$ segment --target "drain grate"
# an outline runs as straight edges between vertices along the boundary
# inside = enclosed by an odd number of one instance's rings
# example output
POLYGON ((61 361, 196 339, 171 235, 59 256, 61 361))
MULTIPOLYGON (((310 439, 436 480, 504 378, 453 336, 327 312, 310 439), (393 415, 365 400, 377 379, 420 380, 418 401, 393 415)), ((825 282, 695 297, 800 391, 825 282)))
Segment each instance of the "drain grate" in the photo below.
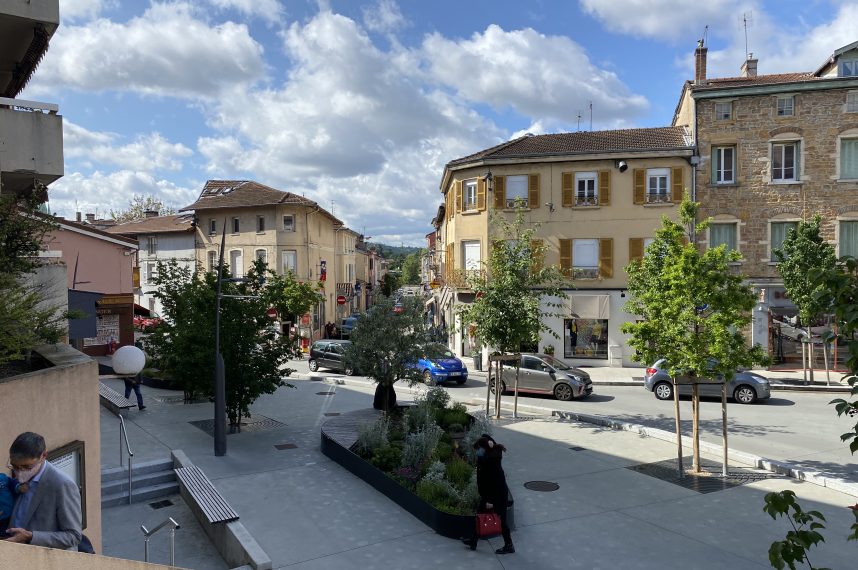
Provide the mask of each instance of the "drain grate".
POLYGON ((578 446, 573 446, 575 447, 570 447, 571 450, 578 451, 582 451, 586 450, 586 448, 578 446))
POLYGON ((332 417, 341 415, 341 413, 337 412, 329 412, 324 414, 325 416, 332 417))
POLYGON ((555 482, 541 481, 531 481, 524 483, 524 487, 532 491, 549 492, 555 491, 559 489, 559 485, 555 482))
MULTIPOLYGON (((721 476, 721 464, 711 460, 701 458, 702 473, 686 472, 684 478, 679 478, 677 462, 675 458, 654 463, 629 466, 628 469, 662 480, 699 493, 704 494, 726 490, 757 481, 781 477, 775 474, 750 469, 731 467, 726 478, 721 476)), ((683 464, 686 468, 692 466, 692 457, 687 457, 683 459, 683 464)))
POLYGON ((296 449, 298 446, 292 443, 285 443, 281 444, 277 444, 273 446, 278 450, 283 450, 296 449))
POLYGON ((149 504, 150 507, 155 510, 175 505, 170 499, 166 499, 164 500, 158 501, 150 503, 149 504))
POLYGON ((318 395, 325 396, 332 396, 336 393, 333 391, 329 391, 325 392, 319 392, 315 393, 318 395))
POLYGON ((188 404, 209 403, 210 400, 203 398, 198 398, 186 401, 183 395, 167 395, 165 396, 152 396, 151 399, 160 403, 167 404, 188 404))
MULTIPOLYGON (((270 418, 257 414, 249 421, 243 421, 238 430, 231 430, 228 426, 226 432, 229 434, 244 432, 257 432, 286 427, 286 424, 270 418)), ((214 419, 207 419, 187 422, 214 437, 214 419)))

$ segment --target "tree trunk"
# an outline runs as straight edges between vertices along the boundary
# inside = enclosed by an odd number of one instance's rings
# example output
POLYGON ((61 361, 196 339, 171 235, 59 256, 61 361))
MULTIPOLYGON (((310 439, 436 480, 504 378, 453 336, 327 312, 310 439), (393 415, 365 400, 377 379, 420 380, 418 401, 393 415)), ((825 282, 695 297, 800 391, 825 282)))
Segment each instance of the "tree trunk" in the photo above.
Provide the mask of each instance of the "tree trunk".
POLYGON ((376 388, 373 403, 373 408, 379 410, 386 412, 388 412, 396 406, 396 397, 395 390, 393 386, 385 383, 379 382, 376 388))
POLYGON ((693 466, 693 471, 698 474, 701 470, 700 461, 699 436, 699 420, 700 404, 699 385, 696 378, 694 378, 692 398, 692 424, 693 466))
POLYGON ((824 363, 826 375, 826 386, 830 386, 829 351, 828 347, 829 343, 824 339, 822 344, 824 363))
POLYGON ((498 362, 492 362, 491 357, 489 360, 489 372, 488 376, 489 380, 487 383, 486 406, 485 414, 488 419, 490 412, 491 381, 492 375, 492 368, 493 364, 496 372, 495 379, 495 383, 497 386, 499 377, 498 362))
POLYGON ((809 356, 808 360, 809 366, 809 380, 812 385, 814 381, 814 345, 812 341, 811 328, 808 323, 807 329, 809 344, 809 356))
POLYGON ((723 459, 722 474, 725 479, 728 475, 728 440, 727 417, 727 383, 725 379, 722 389, 721 408, 722 406, 722 431, 723 459))
POLYGON ((807 348, 806 343, 803 338, 799 337, 800 342, 802 351, 802 362, 803 380, 803 384, 807 384, 807 363, 806 365, 807 360, 806 356, 807 348))
POLYGON ((684 477, 682 442, 681 426, 680 421, 680 410, 679 401, 678 384, 675 377, 673 381, 674 390, 673 391, 676 423, 677 452, 678 466, 678 473, 680 479, 684 477))
POLYGON ((513 417, 517 418, 518 389, 519 383, 520 359, 516 365, 516 373, 514 391, 514 410, 513 417))
POLYGON ((496 419, 500 419, 501 415, 501 403, 503 382, 502 378, 503 368, 503 361, 499 361, 499 372, 498 377, 495 384, 496 385, 495 394, 495 415, 496 419))

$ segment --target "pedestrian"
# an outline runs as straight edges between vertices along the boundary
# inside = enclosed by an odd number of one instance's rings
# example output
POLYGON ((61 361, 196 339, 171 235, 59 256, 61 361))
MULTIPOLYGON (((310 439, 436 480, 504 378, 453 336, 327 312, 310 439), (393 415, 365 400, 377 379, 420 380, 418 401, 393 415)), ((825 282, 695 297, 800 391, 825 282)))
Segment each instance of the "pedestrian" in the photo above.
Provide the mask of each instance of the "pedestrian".
POLYGON ((17 481, 4 473, 0 473, 0 537, 5 538, 5 531, 9 526, 16 497, 16 491, 17 481))
POLYGON ((125 386, 125 398, 128 399, 133 389, 136 396, 138 407, 141 411, 147 408, 144 405, 140 387, 142 381, 139 373, 136 377, 125 377, 123 378, 125 386))
POLYGON ((9 451, 9 466, 18 482, 19 494, 14 505, 10 526, 6 533, 7 541, 68 550, 77 550, 81 539, 81 497, 77 484, 48 462, 45 441, 41 435, 31 432, 26 432, 19 435, 12 444, 9 451))
MULTIPOLYGON (((496 554, 509 554, 515 552, 508 523, 508 500, 509 492, 502 465, 502 456, 506 449, 503 445, 498 443, 488 434, 483 434, 473 444, 476 458, 477 480, 477 485, 480 498, 480 511, 492 510, 499 516, 501 523, 501 530, 504 541, 504 546, 496 550, 496 554)), ((478 538, 476 534, 472 538, 465 541, 472 550, 476 549, 478 538)))

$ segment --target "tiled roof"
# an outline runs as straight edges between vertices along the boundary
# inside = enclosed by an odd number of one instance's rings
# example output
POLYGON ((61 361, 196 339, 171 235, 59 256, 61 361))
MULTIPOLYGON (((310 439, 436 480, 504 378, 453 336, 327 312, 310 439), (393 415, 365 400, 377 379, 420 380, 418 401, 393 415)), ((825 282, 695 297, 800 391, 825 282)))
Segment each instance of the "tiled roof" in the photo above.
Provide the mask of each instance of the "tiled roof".
POLYGON ((816 81, 824 78, 817 77, 809 72, 803 72, 799 73, 792 73, 761 75, 754 77, 740 77, 718 78, 708 79, 705 84, 696 85, 692 84, 692 89, 696 90, 755 86, 808 81, 816 81))
POLYGON ((684 127, 658 127, 648 128, 564 133, 540 135, 527 135, 452 161, 447 166, 452 166, 477 160, 593 153, 656 150, 686 148, 691 146, 689 135, 684 127))
POLYGON ((137 221, 124 223, 113 226, 106 230, 109 233, 128 235, 134 235, 156 233, 179 232, 189 232, 193 230, 191 224, 193 216, 187 214, 179 215, 157 216, 137 221))

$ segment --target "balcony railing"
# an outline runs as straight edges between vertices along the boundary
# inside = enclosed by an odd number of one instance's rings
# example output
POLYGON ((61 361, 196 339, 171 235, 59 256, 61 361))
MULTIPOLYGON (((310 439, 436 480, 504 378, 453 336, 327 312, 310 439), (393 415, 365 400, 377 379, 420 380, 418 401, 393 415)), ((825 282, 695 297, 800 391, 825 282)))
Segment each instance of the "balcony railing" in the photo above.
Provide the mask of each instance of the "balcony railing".
POLYGON ((468 284, 468 279, 479 278, 484 276, 484 270, 470 270, 454 269, 452 270, 448 270, 446 276, 446 282, 449 286, 461 289, 466 289, 470 288, 468 284))
POLYGON ((595 196, 576 196, 575 201, 575 206, 594 206, 598 205, 598 198, 595 196))
POLYGON ((670 193, 663 193, 651 192, 646 194, 646 204, 652 204, 669 203, 672 201, 670 193))
POLYGON ((599 271, 598 267, 574 267, 572 270, 573 279, 597 279, 599 276, 599 271))

